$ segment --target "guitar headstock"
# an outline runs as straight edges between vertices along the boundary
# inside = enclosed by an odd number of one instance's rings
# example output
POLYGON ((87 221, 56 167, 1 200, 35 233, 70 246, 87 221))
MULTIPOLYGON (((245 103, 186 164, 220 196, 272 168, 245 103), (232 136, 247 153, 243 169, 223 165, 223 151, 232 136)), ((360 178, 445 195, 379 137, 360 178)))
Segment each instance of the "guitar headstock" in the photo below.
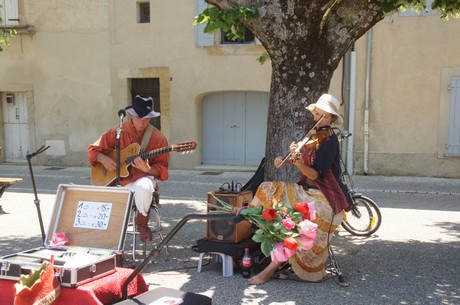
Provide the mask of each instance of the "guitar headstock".
POLYGON ((197 143, 195 141, 192 141, 188 142, 183 142, 172 145, 172 151, 179 152, 185 152, 193 150, 197 147, 197 143))

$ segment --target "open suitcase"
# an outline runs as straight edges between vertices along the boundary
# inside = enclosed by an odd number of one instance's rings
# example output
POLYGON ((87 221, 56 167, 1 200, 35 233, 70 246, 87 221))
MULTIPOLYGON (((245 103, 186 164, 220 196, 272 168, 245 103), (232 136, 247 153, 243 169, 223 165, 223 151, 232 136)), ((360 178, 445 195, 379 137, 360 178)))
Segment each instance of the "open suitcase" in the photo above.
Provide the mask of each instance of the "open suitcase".
POLYGON ((49 227, 46 236, 44 246, 5 256, 0 258, 0 278, 13 280, 17 281, 22 274, 29 274, 32 269, 38 269, 44 260, 48 260, 54 255, 54 262, 60 284, 66 287, 74 287, 114 272, 117 266, 121 264, 121 253, 124 247, 126 231, 133 198, 133 194, 131 190, 121 187, 109 187, 74 185, 69 184, 67 185, 59 185, 49 227), (56 233, 64 233, 68 240, 65 245, 57 245, 55 241, 56 233))

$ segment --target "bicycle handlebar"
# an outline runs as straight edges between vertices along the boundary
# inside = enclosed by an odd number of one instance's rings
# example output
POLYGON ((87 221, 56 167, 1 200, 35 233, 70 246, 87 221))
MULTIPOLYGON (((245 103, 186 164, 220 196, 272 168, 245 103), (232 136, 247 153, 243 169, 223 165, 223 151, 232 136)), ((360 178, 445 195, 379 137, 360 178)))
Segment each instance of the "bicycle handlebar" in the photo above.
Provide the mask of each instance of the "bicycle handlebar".
POLYGON ((332 127, 332 128, 337 136, 339 140, 340 141, 341 141, 348 138, 352 136, 352 133, 350 133, 347 131, 343 131, 340 128, 336 127, 332 127))
POLYGON ((352 133, 346 132, 344 132, 340 134, 340 136, 341 140, 346 139, 352 136, 352 133))

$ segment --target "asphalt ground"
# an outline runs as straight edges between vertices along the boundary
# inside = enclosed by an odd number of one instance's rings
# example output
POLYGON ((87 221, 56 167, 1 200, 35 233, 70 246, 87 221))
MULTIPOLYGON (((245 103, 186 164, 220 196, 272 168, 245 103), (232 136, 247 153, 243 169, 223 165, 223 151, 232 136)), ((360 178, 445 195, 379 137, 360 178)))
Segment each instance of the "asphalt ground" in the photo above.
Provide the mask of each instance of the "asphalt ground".
MULTIPOLYGON (((383 222, 379 230, 371 237, 354 237, 339 227, 332 243, 335 254, 346 283, 340 283, 332 273, 325 281, 318 283, 299 282, 290 274, 282 273, 280 277, 260 286, 250 286, 237 269, 233 277, 223 277, 220 264, 206 259, 201 273, 197 272, 199 254, 193 250, 197 240, 206 236, 206 222, 202 220, 190 220, 168 242, 168 255, 163 251, 148 263, 142 273, 152 289, 160 286, 209 295, 213 300, 213 304, 434 304, 460 304, 460 179, 409 177, 354 176, 355 189, 377 202, 381 209, 383 222)), ((0 204, 8 214, 0 214, 0 256, 34 248, 43 245, 36 207, 38 202, 46 232, 49 223, 58 185, 66 184, 90 185, 89 168, 33 167, 31 171, 25 164, 0 164, 0 177, 19 177, 25 180, 8 188, 0 200, 0 204), (32 175, 35 180, 37 197, 31 180, 32 175)), ((164 228, 163 233, 168 234, 185 215, 205 213, 207 192, 216 190, 225 183, 233 181, 243 184, 252 177, 253 172, 171 170, 169 182, 161 182, 161 217, 164 228)), ((128 237, 125 248, 126 263, 140 264, 142 255, 141 250, 136 261, 130 261, 131 242, 128 237)), ((154 245, 149 245, 148 252, 154 245)))

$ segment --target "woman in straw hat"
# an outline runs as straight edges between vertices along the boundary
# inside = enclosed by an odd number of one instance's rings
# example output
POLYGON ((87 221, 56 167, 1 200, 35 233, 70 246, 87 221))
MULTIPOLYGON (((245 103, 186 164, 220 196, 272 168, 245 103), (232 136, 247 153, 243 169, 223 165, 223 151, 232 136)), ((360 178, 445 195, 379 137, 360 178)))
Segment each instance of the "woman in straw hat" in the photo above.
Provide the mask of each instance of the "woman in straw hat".
MULTIPOLYGON (((332 130, 331 125, 341 125, 344 121, 338 111, 340 104, 336 98, 329 94, 323 94, 317 102, 306 107, 312 114, 315 122, 319 122, 316 126, 316 136, 311 137, 319 140, 313 145, 306 145, 300 154, 294 153, 299 143, 293 142, 290 147, 291 157, 291 164, 297 167, 301 173, 301 178, 298 184, 278 182, 263 182, 259 187, 251 204, 254 207, 262 205, 268 208, 281 203, 293 206, 298 202, 314 202, 317 228, 313 246, 310 250, 303 250, 298 246, 294 258, 290 260, 292 269, 299 278, 306 281, 321 281, 326 274, 325 267, 328 256, 328 247, 333 233, 343 220, 343 211, 348 209, 352 201, 351 197, 347 188, 341 181, 340 155, 338 138, 332 130)), ((268 267, 255 276, 249 279, 249 283, 255 285, 264 283, 270 280, 273 274, 277 271, 281 264, 274 259, 268 267)), ((279 167, 282 163, 282 157, 276 157, 274 166, 279 167)))

